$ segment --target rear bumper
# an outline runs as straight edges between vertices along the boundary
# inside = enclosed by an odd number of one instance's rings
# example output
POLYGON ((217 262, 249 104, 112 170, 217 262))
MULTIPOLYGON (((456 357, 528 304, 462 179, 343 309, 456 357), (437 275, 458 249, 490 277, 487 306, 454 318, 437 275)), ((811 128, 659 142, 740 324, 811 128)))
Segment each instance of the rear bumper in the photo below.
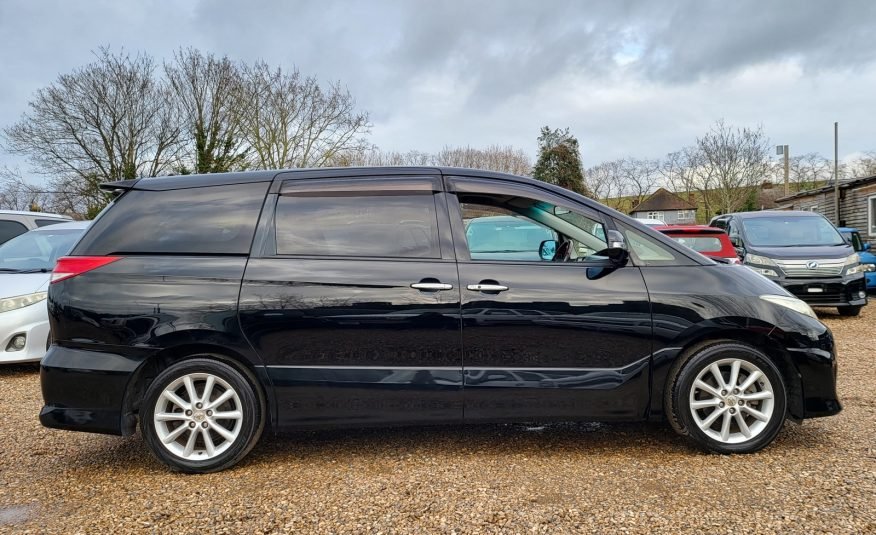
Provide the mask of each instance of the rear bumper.
POLYGON ((124 398, 129 381, 142 361, 113 353, 73 349, 54 345, 42 360, 40 376, 42 392, 45 404, 39 416, 42 425, 51 428, 120 435, 127 434, 131 428, 132 416, 123 414, 124 398))
POLYGON ((865 277, 862 274, 847 278, 779 279, 774 281, 792 294, 802 300, 813 306, 861 306, 867 304, 865 277))

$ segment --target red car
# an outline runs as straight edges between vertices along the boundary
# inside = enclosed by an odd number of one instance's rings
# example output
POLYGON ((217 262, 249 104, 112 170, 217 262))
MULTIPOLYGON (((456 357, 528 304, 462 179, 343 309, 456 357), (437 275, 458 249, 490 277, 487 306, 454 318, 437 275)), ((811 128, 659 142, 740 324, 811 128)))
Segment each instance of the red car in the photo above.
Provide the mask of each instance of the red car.
POLYGON ((706 256, 725 262, 737 264, 741 262, 727 234, 719 228, 702 225, 670 226, 656 226, 654 229, 671 237, 680 243, 706 256))

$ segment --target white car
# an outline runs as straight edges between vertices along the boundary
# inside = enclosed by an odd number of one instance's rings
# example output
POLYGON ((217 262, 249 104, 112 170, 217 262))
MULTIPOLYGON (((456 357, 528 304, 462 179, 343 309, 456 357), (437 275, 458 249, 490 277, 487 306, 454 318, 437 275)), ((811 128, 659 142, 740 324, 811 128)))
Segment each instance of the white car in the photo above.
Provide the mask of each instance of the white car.
POLYGON ((50 338, 46 298, 52 270, 57 259, 67 253, 82 235, 90 222, 72 222, 56 224, 35 229, 20 235, 0 245, 0 363, 39 361, 46 353, 50 338))
POLYGON ((71 218, 63 215, 39 212, 0 210, 0 244, 28 231, 37 228, 59 223, 72 222, 71 218))

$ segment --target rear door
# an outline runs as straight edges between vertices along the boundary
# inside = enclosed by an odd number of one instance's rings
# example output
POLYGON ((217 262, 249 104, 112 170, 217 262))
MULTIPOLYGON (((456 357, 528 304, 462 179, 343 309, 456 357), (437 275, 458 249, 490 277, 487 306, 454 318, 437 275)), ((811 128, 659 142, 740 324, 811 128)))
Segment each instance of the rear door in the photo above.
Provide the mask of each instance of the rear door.
POLYGON ((270 196, 255 252, 248 264, 240 298, 240 319, 245 334, 262 357, 275 388, 278 406, 277 415, 280 426, 458 422, 462 416, 462 391, 458 277, 451 244, 440 177, 416 175, 290 179, 275 184, 276 194, 270 196))
POLYGON ((533 186, 465 178, 451 178, 448 199, 459 266, 463 324, 465 421, 548 419, 644 419, 648 404, 652 327, 648 295, 640 269, 631 264, 614 270, 601 270, 590 257, 604 248, 608 221, 601 214, 533 186), (564 260, 543 261, 538 253, 541 242, 558 239, 557 254, 565 250, 564 260))

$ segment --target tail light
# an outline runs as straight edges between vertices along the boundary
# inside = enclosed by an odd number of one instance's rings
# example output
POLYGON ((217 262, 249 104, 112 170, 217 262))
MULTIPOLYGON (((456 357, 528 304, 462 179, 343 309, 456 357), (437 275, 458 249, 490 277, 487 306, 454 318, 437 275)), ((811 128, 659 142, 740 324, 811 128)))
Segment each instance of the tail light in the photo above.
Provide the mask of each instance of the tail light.
POLYGON ((104 266, 121 259, 121 257, 111 256, 69 256, 59 258, 52 273, 51 280, 52 284, 71 278, 104 266))

